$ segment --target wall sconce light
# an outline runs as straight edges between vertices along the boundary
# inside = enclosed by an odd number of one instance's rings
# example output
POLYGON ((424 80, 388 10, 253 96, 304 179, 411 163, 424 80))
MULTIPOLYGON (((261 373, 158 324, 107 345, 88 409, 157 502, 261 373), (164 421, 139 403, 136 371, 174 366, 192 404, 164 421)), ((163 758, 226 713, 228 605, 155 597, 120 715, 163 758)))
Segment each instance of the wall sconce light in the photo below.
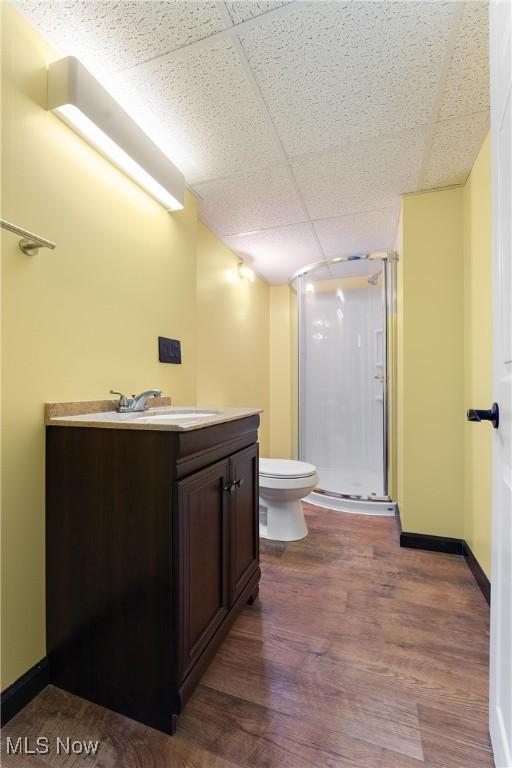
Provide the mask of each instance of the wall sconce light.
POLYGON ((240 279, 244 279, 254 283, 255 275, 254 271, 243 262, 238 263, 238 274, 240 279))
POLYGON ((51 64, 48 69, 48 110, 54 111, 58 116, 168 210, 173 211, 184 208, 184 176, 120 105, 75 57, 65 57, 51 64))

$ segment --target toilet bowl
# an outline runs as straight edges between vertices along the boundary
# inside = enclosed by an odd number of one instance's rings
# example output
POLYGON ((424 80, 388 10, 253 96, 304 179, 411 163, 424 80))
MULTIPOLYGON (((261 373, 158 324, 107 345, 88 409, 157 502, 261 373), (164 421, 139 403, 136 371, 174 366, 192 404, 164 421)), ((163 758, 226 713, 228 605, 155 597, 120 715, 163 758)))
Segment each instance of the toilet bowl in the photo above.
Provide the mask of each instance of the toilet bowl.
POLYGON ((260 537, 267 539, 281 541, 294 541, 304 538, 308 533, 301 500, 315 488, 319 479, 314 465, 300 461, 280 459, 259 459, 259 491, 260 537))

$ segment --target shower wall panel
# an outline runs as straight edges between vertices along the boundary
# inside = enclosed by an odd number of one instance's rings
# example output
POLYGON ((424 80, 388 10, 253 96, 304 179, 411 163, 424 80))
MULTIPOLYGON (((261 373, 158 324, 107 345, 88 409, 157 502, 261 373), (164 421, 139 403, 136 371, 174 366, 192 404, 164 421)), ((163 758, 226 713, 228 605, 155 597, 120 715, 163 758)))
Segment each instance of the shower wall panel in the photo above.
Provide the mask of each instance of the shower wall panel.
POLYGON ((317 465, 320 477, 319 488, 328 492, 366 496, 383 496, 386 491, 384 476, 384 381, 386 370, 386 328, 382 262, 370 264, 362 262, 358 268, 350 263, 339 265, 338 276, 315 281, 313 274, 301 280, 300 345, 300 457, 317 465))

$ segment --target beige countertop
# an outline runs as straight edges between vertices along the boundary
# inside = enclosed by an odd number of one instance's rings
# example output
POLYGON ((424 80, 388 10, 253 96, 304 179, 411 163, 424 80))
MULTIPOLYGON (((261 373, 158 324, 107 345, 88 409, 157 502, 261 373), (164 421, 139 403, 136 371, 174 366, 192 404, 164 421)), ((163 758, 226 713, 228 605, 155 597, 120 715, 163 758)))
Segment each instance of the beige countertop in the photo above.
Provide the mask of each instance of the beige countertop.
POLYGON ((204 408, 197 406, 182 406, 160 405, 156 407, 149 407, 146 411, 130 413, 118 413, 113 409, 114 401, 94 401, 85 403, 53 403, 45 405, 45 424, 53 426, 92 427, 96 428, 173 431, 190 431, 248 417, 263 412, 258 408, 204 408))

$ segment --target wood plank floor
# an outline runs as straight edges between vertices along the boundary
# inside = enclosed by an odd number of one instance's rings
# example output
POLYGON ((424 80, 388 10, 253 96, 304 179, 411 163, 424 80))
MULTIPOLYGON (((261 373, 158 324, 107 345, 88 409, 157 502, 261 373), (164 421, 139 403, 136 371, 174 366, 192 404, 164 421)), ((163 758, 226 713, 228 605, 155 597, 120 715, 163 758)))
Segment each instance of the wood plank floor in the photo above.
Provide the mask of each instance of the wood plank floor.
POLYGON ((488 608, 462 557, 399 548, 396 520, 343 514, 307 506, 310 535, 301 542, 286 544, 262 542, 262 580, 259 601, 244 610, 187 706, 172 738, 49 686, 3 729, 2 764, 6 768, 113 768, 430 768, 493 768, 487 725, 488 608), (99 750, 93 758, 51 754, 25 758, 5 755, 5 738, 42 736, 100 740, 99 750))

